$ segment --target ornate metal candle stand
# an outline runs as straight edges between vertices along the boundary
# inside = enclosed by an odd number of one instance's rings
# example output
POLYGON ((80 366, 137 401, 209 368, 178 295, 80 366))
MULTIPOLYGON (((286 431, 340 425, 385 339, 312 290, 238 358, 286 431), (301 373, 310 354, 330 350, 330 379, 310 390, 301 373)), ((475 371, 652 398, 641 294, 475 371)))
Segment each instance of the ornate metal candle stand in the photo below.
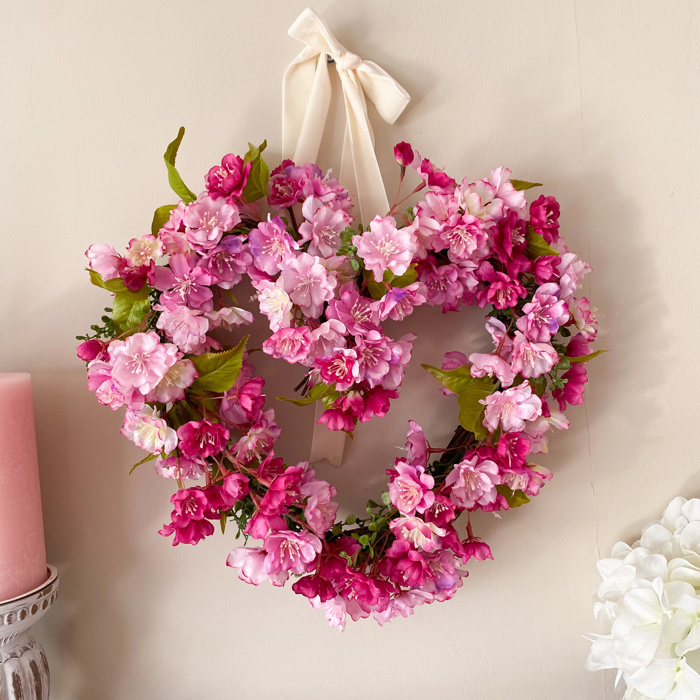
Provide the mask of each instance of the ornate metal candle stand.
POLYGON ((59 589, 59 576, 57 568, 48 565, 49 576, 47 581, 37 588, 25 594, 6 601, 0 601, 0 700, 49 700, 49 668, 43 648, 29 633, 30 628, 40 619, 56 599, 59 589))

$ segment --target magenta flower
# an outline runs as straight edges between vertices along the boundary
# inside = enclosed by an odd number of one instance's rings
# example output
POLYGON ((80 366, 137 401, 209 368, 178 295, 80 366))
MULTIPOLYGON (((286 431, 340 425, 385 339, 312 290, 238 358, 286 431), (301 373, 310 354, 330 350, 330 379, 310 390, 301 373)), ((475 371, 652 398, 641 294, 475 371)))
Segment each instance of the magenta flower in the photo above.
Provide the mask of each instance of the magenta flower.
POLYGON ((455 180, 442 171, 435 168, 429 160, 424 158, 421 162, 418 171, 425 183, 429 187, 434 191, 443 194, 448 194, 454 191, 456 184, 455 180))
POLYGON ((223 157, 220 166, 215 166, 210 169, 206 177, 207 190, 212 193, 221 195, 225 197, 232 196, 237 198, 241 196, 246 184, 252 166, 252 162, 244 163, 240 157, 232 154, 228 154, 223 157))
POLYGON ((163 403, 167 403, 181 400, 185 398, 185 389, 189 388, 198 376, 198 372, 190 359, 181 359, 171 366, 160 381, 148 395, 148 400, 163 403))
POLYGON ((305 470, 305 466, 299 465, 287 467, 283 473, 275 477, 270 484, 267 491, 260 502, 260 511, 267 516, 271 516, 280 515, 287 512, 287 507, 295 502, 299 497, 299 489, 305 470))
POLYGON ((407 454, 407 463, 415 465, 419 465, 423 467, 427 467, 428 453, 428 446, 423 429, 414 420, 409 420, 409 430, 407 434, 407 440, 406 444, 407 454))
POLYGON ((311 344, 311 333, 306 326, 281 328, 275 332, 271 337, 264 341, 262 348, 265 353, 277 359, 283 359, 292 364, 305 363, 311 344))
MULTIPOLYGON (((584 385, 588 381, 585 363, 574 363, 569 370, 562 375, 562 379, 566 380, 565 386, 560 389, 556 389, 552 392, 554 399, 558 401, 560 411, 565 410, 567 404, 572 405, 579 405, 583 403, 584 385)), ((578 334, 570 341, 566 351, 567 356, 574 357, 580 357, 588 354, 588 342, 582 334, 578 334)))
POLYGON ((445 484, 451 488, 450 495, 451 500, 461 509, 473 510, 478 506, 484 506, 494 503, 497 497, 496 485, 502 483, 498 466, 493 460, 481 460, 478 455, 474 454, 454 466, 445 480, 445 484))
POLYGON ((268 575, 275 575, 284 571, 296 574, 303 574, 314 570, 318 555, 321 551, 322 545, 318 537, 308 532, 297 533, 290 530, 283 530, 278 532, 274 532, 267 536, 264 542, 267 553, 264 564, 265 570, 268 575))
POLYGON ((194 248, 207 250, 216 246, 224 234, 234 228, 240 221, 238 208, 223 198, 216 198, 206 195, 200 197, 197 201, 188 205, 183 216, 183 221, 187 240, 194 248))
POLYGON ((325 410, 316 422, 319 424, 325 424, 329 430, 336 431, 344 431, 351 434, 354 429, 356 421, 352 414, 337 408, 331 408, 325 410))
POLYGON ((287 231, 284 222, 277 216, 265 222, 260 222, 257 228, 252 230, 249 235, 250 249, 254 264, 258 269, 270 275, 276 275, 282 267, 285 260, 291 256, 293 249, 297 249, 298 245, 287 231))
POLYGON ((543 236, 548 245, 558 240, 560 208, 558 202, 554 197, 546 196, 541 196, 530 204, 530 222, 537 233, 543 236))
POLYGON ((409 143, 401 142, 394 146, 394 153, 396 161, 403 167, 418 167, 420 162, 420 156, 413 149, 409 143))
POLYGON ((558 285, 554 283, 549 283, 539 287, 533 296, 532 301, 523 306, 523 316, 518 319, 516 323, 518 329, 531 341, 539 343, 548 342, 552 336, 558 332, 560 326, 564 325, 569 319, 569 313, 566 302, 561 299, 561 291, 558 285))
POLYGON ((109 347, 109 353, 112 364, 112 377, 125 389, 135 388, 145 395, 151 391, 163 378, 169 369, 178 359, 177 349, 174 345, 161 343, 158 334, 154 332, 133 334, 126 341, 114 340, 109 347))
POLYGON ((389 496, 392 503, 402 515, 413 516, 416 512, 423 513, 432 506, 436 496, 433 491, 434 483, 433 477, 425 473, 424 467, 410 465, 403 461, 398 461, 394 469, 388 471, 393 476, 389 486, 389 496))
POLYGON ((358 254, 363 260, 366 268, 372 271, 377 282, 381 283, 386 269, 398 277, 408 270, 416 249, 415 237, 409 229, 397 229, 394 219, 390 217, 383 218, 378 216, 370 222, 370 230, 353 237, 353 244, 358 248, 358 254))
POLYGON ((179 427, 177 431, 177 435, 180 441, 179 446, 183 454, 192 458, 205 459, 210 456, 218 454, 225 448, 230 436, 229 431, 220 424, 205 419, 201 421, 191 421, 179 427))
POLYGON ((106 281, 119 277, 125 265, 125 263, 121 256, 117 254, 113 247, 105 244, 94 244, 89 247, 85 253, 88 259, 90 268, 100 274, 103 280, 106 281))
POLYGON ((366 422, 370 420, 375 416, 382 417, 389 411, 391 399, 396 399, 399 395, 397 391, 388 389, 382 386, 377 386, 365 392, 361 414, 357 416, 361 422, 366 422))
POLYGON ((240 282, 243 275, 251 265, 253 261, 252 256, 244 245, 244 237, 231 235, 223 238, 219 245, 207 251, 198 264, 210 276, 212 283, 217 285, 223 289, 230 289, 240 282))
POLYGON ((430 508, 426 510, 423 516, 425 520, 443 528, 453 521, 457 517, 456 512, 456 505, 448 498, 441 494, 436 494, 435 499, 430 508))
POLYGON ((149 406, 145 406, 139 411, 127 410, 120 433, 134 442, 138 447, 152 454, 169 453, 173 451, 177 445, 177 436, 174 430, 170 428, 165 420, 159 417, 157 410, 149 406))
POLYGON ((500 425, 505 432, 519 432, 523 430, 526 421, 534 420, 542 414, 542 403, 539 397, 533 393, 528 381, 520 385, 501 391, 497 391, 479 402, 486 406, 484 424, 493 433, 500 425))
POLYGON ((483 561, 487 559, 493 560, 493 556, 490 547, 484 542, 476 539, 468 541, 464 546, 467 558, 468 559, 474 559, 478 561, 483 561))
POLYGON ((489 283, 485 288, 478 292, 477 297, 478 303, 481 308, 491 303, 495 308, 500 310, 513 307, 517 305, 519 298, 524 298, 527 294, 526 289, 516 280, 511 278, 505 273, 495 271, 490 263, 484 262, 479 268, 479 274, 484 281, 489 283))
POLYGON ((293 161, 286 159, 279 166, 272 171, 271 176, 268 182, 268 202, 271 207, 280 208, 284 208, 292 206, 300 200, 302 193, 302 180, 298 173, 300 169, 295 167, 293 161), (295 173, 296 177, 291 175, 295 173))
POLYGON ((153 286, 157 289, 164 292, 161 296, 161 301, 168 306, 184 305, 194 309, 211 310, 213 294, 209 287, 212 283, 211 277, 204 269, 191 264, 183 254, 174 254, 170 256, 168 267, 160 266, 155 267, 153 286))
POLYGON ((326 258, 335 256, 341 243, 340 234, 347 228, 349 221, 348 215, 343 210, 336 210, 330 206, 323 206, 322 201, 314 197, 310 197, 303 203, 302 212, 307 220, 300 225, 299 231, 302 241, 312 241, 307 252, 326 258))
POLYGON ((276 331, 283 327, 288 327, 291 323, 293 316, 293 304, 287 292, 283 289, 279 285, 267 280, 263 280, 254 284, 257 294, 260 311, 267 316, 271 331, 276 331))
POLYGON ((549 342, 535 343, 528 340, 520 331, 516 331, 511 360, 512 370, 527 378, 535 378, 547 373, 559 362, 559 355, 549 342))
POLYGON ((411 548, 408 540, 396 539, 386 553, 386 557, 380 562, 380 571, 390 580, 407 587, 420 587, 424 585, 427 579, 432 579, 434 576, 423 554, 411 548))
POLYGON ((76 349, 77 355, 81 360, 88 362, 97 359, 108 359, 108 354, 102 342, 96 339, 91 339, 80 344, 76 349))
POLYGON ((337 595, 334 586, 326 579, 319 575, 308 575, 300 578, 292 585, 292 590, 296 593, 304 596, 310 599, 318 598, 321 603, 334 599, 337 595))
POLYGON ((427 291, 427 303, 435 306, 442 305, 444 310, 458 302, 464 293, 464 288, 460 281, 460 275, 458 267, 453 264, 449 264, 436 267, 435 259, 432 255, 419 265, 419 277, 421 282, 425 284, 427 291))
POLYGON ((509 363, 499 356, 494 354, 472 353, 469 357, 469 361, 471 365, 470 373, 472 377, 479 378, 487 376, 491 377, 495 376, 500 381, 503 388, 507 388, 511 386, 516 376, 517 372, 509 363))
POLYGON ((157 328, 163 330, 169 339, 184 353, 196 353, 201 350, 207 341, 206 333, 209 329, 209 320, 203 316, 201 311, 180 305, 155 305, 154 309, 161 312, 156 323, 157 328))
POLYGON ((379 316, 378 304, 367 297, 361 296, 355 283, 351 282, 342 286, 339 291, 339 298, 330 299, 326 311, 327 318, 339 321, 343 324, 349 333, 356 336, 365 334, 373 330, 379 330, 378 322, 379 316))
POLYGON ((344 391, 350 388, 353 384, 359 380, 359 366, 356 354, 354 350, 349 349, 347 350, 340 350, 330 357, 316 358, 314 365, 320 372, 320 376, 324 383, 335 386, 339 391, 344 391))
POLYGON ((455 216, 442 231, 433 244, 435 250, 447 249, 449 260, 456 262, 473 258, 475 253, 479 250, 483 255, 487 252, 485 248, 488 237, 483 227, 483 221, 469 214, 465 214, 460 217, 455 216))
POLYGON ((301 253, 297 257, 284 261, 280 279, 283 288, 288 294, 293 303, 299 306, 306 317, 317 319, 323 311, 324 303, 331 300, 337 283, 335 276, 330 276, 318 257, 305 253, 301 253))
POLYGON ((264 380, 260 377, 242 381, 241 375, 237 383, 230 391, 225 394, 220 406, 220 416, 226 422, 233 425, 241 425, 251 422, 258 416, 264 405, 265 399, 263 392, 264 380))
POLYGON ((174 546, 180 543, 196 544, 205 537, 214 533, 214 527, 206 518, 209 502, 203 490, 197 487, 177 491, 170 499, 174 509, 171 514, 171 523, 164 526, 158 533, 164 536, 175 535, 173 542, 174 546))

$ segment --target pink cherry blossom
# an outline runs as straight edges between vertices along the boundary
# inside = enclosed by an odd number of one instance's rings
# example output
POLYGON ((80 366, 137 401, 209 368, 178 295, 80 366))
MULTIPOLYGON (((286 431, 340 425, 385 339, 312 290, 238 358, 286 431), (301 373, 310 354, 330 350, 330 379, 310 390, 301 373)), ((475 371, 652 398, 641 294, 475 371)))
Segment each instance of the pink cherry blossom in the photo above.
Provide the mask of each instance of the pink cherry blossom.
POLYGON ((468 213, 461 216, 454 215, 448 222, 433 244, 435 250, 447 249, 449 260, 456 262, 474 257, 475 253, 481 249, 481 258, 487 252, 485 247, 488 237, 485 231, 481 220, 468 213))
POLYGON ((297 257, 285 260, 280 279, 283 288, 288 294, 293 303, 299 306, 306 317, 315 319, 319 317, 323 310, 324 302, 331 300, 337 283, 335 277, 328 274, 320 259, 307 253, 301 253, 297 257))
POLYGON ((397 321, 401 321, 406 317, 412 314, 415 307, 420 306, 426 303, 428 295, 427 287, 421 282, 416 282, 405 287, 392 287, 384 296, 380 301, 379 310, 380 310, 379 317, 382 321, 388 318, 397 321))
POLYGON ((517 370, 511 367, 509 363, 499 356, 494 354, 473 353, 468 357, 471 364, 470 373, 472 377, 479 378, 487 376, 491 377, 495 376, 500 381, 503 388, 507 388, 511 386, 517 374, 517 370))
POLYGON ((478 292, 477 298, 480 308, 492 303, 495 308, 500 310, 516 306, 520 298, 524 298, 527 294, 526 289, 515 279, 510 278, 506 273, 494 270, 490 263, 484 262, 479 269, 479 274, 484 281, 489 283, 484 289, 478 292))
POLYGON ((413 516, 416 512, 423 513, 432 506, 436 496, 433 491, 434 483, 433 477, 425 473, 424 467, 411 465, 400 460, 393 469, 388 471, 394 474, 389 485, 389 496, 392 503, 402 515, 413 516))
POLYGON ((296 574, 302 574, 312 571, 315 567, 317 558, 322 548, 321 542, 317 536, 308 532, 297 533, 290 530, 284 530, 268 535, 265 539, 265 547, 267 554, 264 564, 265 570, 268 575, 275 575, 284 571, 296 574))
POLYGON ((423 553, 415 550, 406 539, 398 538, 392 543, 380 565, 380 570, 389 580, 401 585, 409 587, 422 587, 426 581, 434 576, 423 553))
POLYGON ((156 473, 166 478, 199 480, 204 474, 207 466, 205 461, 197 459, 192 459, 180 454, 174 454, 164 458, 160 456, 155 459, 155 469, 156 473))
POLYGON ((390 528, 393 534, 400 540, 404 540, 409 543, 412 547, 428 552, 434 550, 438 545, 438 541, 436 538, 445 534, 445 530, 432 523, 426 522, 417 516, 396 518, 390 522, 390 528))
POLYGON ((349 217, 344 211, 335 209, 331 206, 323 206, 323 202, 319 198, 311 197, 304 202, 302 212, 306 220, 299 227, 299 233, 303 241, 310 241, 309 253, 327 258, 336 254, 341 243, 340 235, 347 227, 349 223, 349 217))
POLYGON ((462 298, 464 288, 460 281, 459 268, 453 264, 442 265, 438 268, 435 264, 435 259, 431 254, 419 266, 419 280, 426 285, 427 293, 427 303, 434 306, 442 305, 445 312, 462 298))
POLYGON ((291 324, 293 304, 288 294, 280 285, 270 281, 262 280, 254 284, 257 291, 257 298, 261 312, 267 316, 271 330, 276 331, 283 327, 287 327, 291 324))
POLYGON ((184 305, 194 309, 211 310, 213 294, 209 287, 212 283, 212 277, 202 268, 190 263, 183 254, 174 254, 170 256, 168 267, 160 266, 155 268, 153 287, 165 293, 161 295, 161 302, 167 305, 184 305))
POLYGON ((356 421, 353 415, 343 410, 336 408, 331 408, 324 411, 316 422, 318 424, 325 424, 329 430, 336 431, 343 431, 347 433, 352 433, 355 427, 356 421))
POLYGON ((344 324, 335 319, 329 319, 321 324, 311 332, 311 344, 308 351, 307 360, 311 362, 317 358, 327 356, 332 354, 337 350, 344 348, 347 343, 346 336, 347 330, 344 324))
POLYGON ((407 434, 407 441, 406 443, 407 455, 406 459, 409 464, 427 467, 428 453, 428 446, 423 429, 414 420, 409 420, 409 430, 407 434))
POLYGON ((214 527, 206 518, 209 503, 207 497, 202 489, 195 487, 180 490, 171 497, 174 508, 171 514, 171 523, 166 525, 158 533, 164 536, 175 535, 173 542, 174 546, 180 543, 196 544, 202 539, 214 533, 214 527))
POLYGON ((130 241, 126 252, 125 258, 129 266, 134 267, 139 267, 148 265, 163 254, 163 245, 161 241, 150 233, 139 238, 135 238, 130 241))
POLYGON ((399 395, 397 391, 388 389, 382 386, 377 386, 365 392, 364 397, 362 411, 358 417, 361 422, 366 422, 370 420, 375 416, 382 417, 389 411, 391 399, 396 399, 399 395))
POLYGON ((280 436, 281 430, 275 421, 275 414, 273 409, 268 409, 260 414, 255 421, 246 434, 238 440, 233 450, 237 457, 246 460, 259 459, 262 455, 270 450, 273 444, 280 436))
POLYGON ((413 254, 416 249, 415 237, 408 229, 397 229, 395 221, 390 217, 383 218, 378 216, 370 222, 370 230, 353 237, 353 244, 358 248, 358 254, 363 260, 366 268, 373 272, 375 280, 381 283, 386 269, 397 276, 404 274, 410 266, 413 254))
POLYGON ((394 154, 397 161, 402 167, 419 167, 420 157, 413 149, 409 143, 401 142, 394 146, 394 154))
POLYGON ((190 359, 180 359, 168 369, 166 373, 160 381, 148 395, 148 400, 163 403, 167 403, 181 400, 185 398, 185 389, 189 388, 198 376, 198 372, 190 359))
POLYGON ((355 351, 357 357, 358 371, 361 380, 367 381, 370 387, 377 386, 389 372, 392 355, 392 350, 389 339, 378 331, 373 330, 362 336, 357 337, 355 351))
POLYGON ((472 510, 478 506, 484 506, 494 503, 497 497, 496 485, 502 483, 498 466, 493 460, 482 460, 478 455, 474 454, 455 465, 446 478, 445 483, 448 487, 451 487, 450 498, 459 508, 472 510))
POLYGON ((517 386, 501 391, 497 391, 479 402, 486 406, 484 424, 491 432, 495 431, 500 425, 505 432, 519 432, 523 430, 526 421, 535 420, 542 412, 542 403, 539 397, 533 393, 528 381, 517 386))
POLYGON ((561 261, 557 267, 560 277, 561 299, 567 299, 573 295, 581 284, 585 275, 589 273, 591 269, 589 265, 583 261, 578 259, 576 254, 567 252, 561 256, 561 261))
POLYGON ((515 189, 510 180, 511 171, 508 168, 500 167, 491 172, 490 181, 495 190, 496 197, 501 200, 506 207, 522 214, 527 206, 525 193, 515 189))
POLYGON ((389 361, 389 370, 386 376, 382 379, 382 384, 385 389, 393 390, 398 389, 402 382, 404 377, 405 368, 411 360, 413 347, 413 343, 417 337, 415 333, 409 333, 401 337, 398 341, 390 342, 391 358, 389 361))
POLYGON ((254 317, 252 313, 244 309, 237 307, 223 307, 216 310, 206 311, 203 315, 209 320, 211 329, 222 327, 228 330, 243 325, 247 325, 253 323, 254 317))
POLYGON ((542 195, 530 204, 530 222, 537 233, 543 236, 547 245, 555 242, 558 238, 560 208, 556 198, 542 195))
POLYGON ((151 391, 163 379, 169 368, 173 366, 178 359, 178 351, 174 345, 167 343, 161 343, 158 334, 154 332, 137 333, 129 337, 125 341, 115 340, 109 345, 109 353, 112 364, 112 377, 125 389, 135 388, 145 395, 151 391))
POLYGON ((224 449, 229 438, 229 431, 220 424, 205 419, 201 421, 190 421, 179 427, 177 431, 180 449, 184 455, 194 458, 204 459, 210 456, 218 454, 224 449))
POLYGON ((577 298, 571 297, 568 301, 568 305, 571 316, 577 328, 585 340, 590 341, 594 341, 597 335, 597 320, 595 314, 595 309, 591 309, 589 300, 585 297, 577 298))
POLYGON ((516 323, 517 328, 531 341, 541 343, 549 341, 552 335, 556 334, 561 326, 569 320, 569 313, 566 302, 560 298, 562 292, 556 283, 547 283, 537 289, 531 301, 523 306, 523 316, 518 319, 516 323))
POLYGON ((209 320, 203 316, 201 310, 191 309, 185 306, 179 305, 168 306, 164 305, 155 305, 154 309, 161 312, 156 323, 157 328, 163 330, 167 336, 183 353, 196 353, 201 350, 207 341, 206 333, 209 329, 209 320))
POLYGON ((183 217, 185 228, 186 238, 192 247, 205 250, 215 247, 221 239, 223 234, 233 229, 240 221, 238 208, 223 198, 214 198, 205 194, 187 207, 183 217))
POLYGON ((487 559, 493 560, 493 556, 490 547, 485 542, 474 539, 465 544, 465 548, 467 559, 474 559, 478 561, 483 561, 487 559))
POLYGON ((231 196, 240 197, 246 184, 252 165, 251 161, 244 164, 241 158, 233 154, 228 154, 223 157, 220 166, 215 166, 210 169, 206 177, 207 189, 212 193, 221 195, 225 197, 231 196))
POLYGON ((511 359, 512 370, 527 378, 535 378, 547 373, 559 362, 559 355, 549 342, 530 342, 520 331, 516 331, 511 359))
POLYGON ((226 562, 227 566, 240 569, 239 578, 243 581, 250 584, 258 585, 268 579, 275 586, 283 586, 288 578, 288 573, 284 571, 277 574, 268 574, 265 569, 265 562, 267 555, 266 549, 261 548, 239 547, 231 551, 226 562))
POLYGON ((348 332, 354 336, 362 335, 374 330, 378 330, 379 313, 378 304, 360 294, 355 282, 343 285, 339 291, 339 297, 330 300, 325 313, 329 319, 335 319, 343 323, 348 332))
POLYGON ((314 470, 310 469, 307 474, 300 488, 301 494, 307 498, 304 513, 307 522, 314 533, 320 537, 333 526, 337 514, 338 504, 332 500, 337 493, 336 489, 327 482, 313 478, 314 470))
POLYGON ((89 267, 100 275, 104 281, 107 281, 119 277, 125 264, 121 256, 119 256, 113 247, 105 244, 94 244, 89 247, 85 254, 89 262, 89 267))
POLYGON ((311 333, 305 325, 301 327, 287 328, 282 328, 276 331, 271 337, 264 341, 262 348, 265 353, 278 359, 283 359, 292 364, 305 363, 309 350, 311 342, 311 333))
POLYGON ((257 228, 252 230, 249 235, 250 247, 254 265, 260 270, 270 275, 274 275, 278 273, 284 262, 292 253, 292 249, 297 249, 298 245, 287 231, 284 222, 277 216, 259 224, 257 228))
POLYGON ((160 418, 157 409, 145 405, 140 411, 127 410, 121 430, 121 434, 133 441, 140 448, 153 454, 158 454, 162 452, 169 453, 174 450, 178 442, 176 433, 163 418, 160 418))
POLYGON ((352 349, 345 350, 341 349, 329 357, 317 358, 315 361, 315 367, 320 370, 320 377, 326 384, 333 385, 340 391, 344 391, 350 388, 353 384, 359 380, 360 375, 356 352, 352 349))
POLYGON ((77 356, 82 360, 88 362, 97 359, 108 359, 108 353, 103 343, 100 340, 92 339, 82 342, 76 349, 77 356))
POLYGON ((219 245, 206 251, 199 263, 200 267, 208 273, 213 283, 224 289, 231 289, 241 281, 243 275, 251 265, 253 260, 248 248, 244 242, 246 237, 230 235, 223 238, 219 245))

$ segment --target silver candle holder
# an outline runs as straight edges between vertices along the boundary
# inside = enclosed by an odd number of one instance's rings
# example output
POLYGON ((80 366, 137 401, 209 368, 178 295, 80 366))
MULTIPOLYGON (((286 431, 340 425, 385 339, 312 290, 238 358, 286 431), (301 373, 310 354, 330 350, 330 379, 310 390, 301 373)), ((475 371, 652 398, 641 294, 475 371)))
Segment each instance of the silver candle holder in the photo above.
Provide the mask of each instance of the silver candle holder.
POLYGON ((0 700, 48 700, 50 687, 49 668, 43 648, 29 633, 30 628, 38 621, 55 601, 59 590, 59 576, 57 568, 48 565, 48 580, 32 591, 6 601, 0 601, 0 700))

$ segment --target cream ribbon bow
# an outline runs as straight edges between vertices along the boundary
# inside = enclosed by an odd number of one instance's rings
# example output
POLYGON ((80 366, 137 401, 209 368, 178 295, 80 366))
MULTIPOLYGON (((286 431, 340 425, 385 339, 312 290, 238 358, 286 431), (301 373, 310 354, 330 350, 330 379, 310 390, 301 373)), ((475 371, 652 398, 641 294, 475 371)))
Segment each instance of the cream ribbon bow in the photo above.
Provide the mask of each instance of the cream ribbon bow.
POLYGON ((283 153, 298 164, 316 162, 331 100, 331 84, 327 62, 332 59, 340 77, 346 112, 346 125, 339 177, 340 181, 356 195, 362 223, 366 226, 377 215, 385 216, 389 210, 388 199, 374 149, 374 138, 367 113, 366 96, 374 104, 381 117, 391 125, 398 118, 410 100, 408 93, 379 66, 348 51, 337 41, 326 25, 311 9, 306 8, 288 30, 289 35, 305 43, 305 47, 285 71, 283 85, 283 153))

